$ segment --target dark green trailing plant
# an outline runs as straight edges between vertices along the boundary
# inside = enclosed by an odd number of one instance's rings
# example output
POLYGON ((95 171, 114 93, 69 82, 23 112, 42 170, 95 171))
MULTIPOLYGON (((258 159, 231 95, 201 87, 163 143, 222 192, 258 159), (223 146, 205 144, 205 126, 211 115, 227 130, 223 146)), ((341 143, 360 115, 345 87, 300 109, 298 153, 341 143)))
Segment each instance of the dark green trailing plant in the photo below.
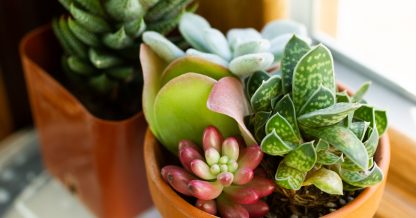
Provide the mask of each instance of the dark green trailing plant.
MULTIPOLYGON (((294 35, 285 46, 284 54, 281 64, 281 74, 270 74, 264 71, 259 71, 253 74, 245 80, 245 93, 250 101, 253 113, 248 120, 248 124, 257 140, 261 142, 261 147, 264 152, 269 155, 282 157, 275 175, 275 180, 281 189, 294 190, 299 190, 303 187, 313 185, 322 191, 332 195, 342 195, 345 191, 356 190, 375 185, 383 180, 383 173, 373 159, 380 137, 385 131, 387 127, 386 111, 376 109, 368 104, 362 99, 370 84, 366 83, 353 95, 349 95, 345 90, 337 91, 334 74, 333 60, 330 51, 322 44, 312 47, 302 40, 294 35)), ((300 201, 298 197, 294 202, 300 201)))
POLYGON ((96 0, 58 0, 68 10, 69 14, 53 20, 52 25, 54 32, 64 51, 62 59, 62 65, 73 85, 76 93, 81 92, 79 96, 89 109, 99 117, 111 119, 120 119, 136 113, 139 109, 140 103, 139 99, 142 82, 139 59, 139 48, 142 33, 146 30, 156 31, 162 34, 166 34, 172 31, 177 25, 183 13, 192 0, 108 0, 104 1, 96 0), (85 101, 85 96, 90 96, 85 101), (116 110, 113 114, 114 107, 116 110))

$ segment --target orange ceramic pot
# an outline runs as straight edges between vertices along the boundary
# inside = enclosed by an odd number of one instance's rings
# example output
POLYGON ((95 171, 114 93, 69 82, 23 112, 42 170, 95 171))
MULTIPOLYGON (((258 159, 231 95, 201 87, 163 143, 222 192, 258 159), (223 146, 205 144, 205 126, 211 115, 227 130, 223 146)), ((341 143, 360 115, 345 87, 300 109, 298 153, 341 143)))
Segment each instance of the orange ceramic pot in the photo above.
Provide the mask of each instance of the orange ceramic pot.
MULTIPOLYGON (((149 129, 146 132, 144 147, 145 160, 148 183, 153 201, 156 207, 163 217, 176 218, 188 217, 209 218, 215 217, 197 208, 190 204, 175 192, 163 179, 160 174, 161 168, 167 164, 170 157, 167 150, 162 147, 149 129)), ((390 143, 387 133, 380 138, 378 149, 375 155, 375 160, 378 166, 382 169, 384 176, 383 181, 376 185, 365 189, 358 197, 343 207, 332 213, 326 215, 325 218, 362 218, 373 217, 378 207, 385 187, 390 160, 390 143)), ((340 89, 345 90, 344 85, 338 85, 340 89)))
POLYGON ((152 202, 147 188, 143 158, 143 138, 147 125, 141 112, 127 119, 119 121, 109 121, 100 119, 94 116, 66 89, 53 77, 59 73, 60 65, 60 55, 59 46, 49 26, 36 29, 27 35, 22 41, 20 47, 20 52, 26 79, 35 124, 39 135, 43 160, 49 172, 77 194, 82 201, 99 217, 129 218, 134 217, 151 206, 152 202))

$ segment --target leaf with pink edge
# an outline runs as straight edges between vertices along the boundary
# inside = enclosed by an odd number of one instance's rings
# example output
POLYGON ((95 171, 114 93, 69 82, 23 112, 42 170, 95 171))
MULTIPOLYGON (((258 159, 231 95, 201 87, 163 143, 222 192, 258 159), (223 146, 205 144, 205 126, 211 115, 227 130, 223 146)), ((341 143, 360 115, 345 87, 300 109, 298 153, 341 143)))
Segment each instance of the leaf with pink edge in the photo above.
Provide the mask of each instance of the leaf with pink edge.
POLYGON ((245 125, 244 121, 244 117, 249 114, 249 110, 248 103, 245 97, 243 87, 240 81, 233 77, 226 77, 219 80, 213 87, 208 99, 207 104, 208 109, 214 112, 222 114, 234 119, 238 124, 239 129, 247 145, 257 144, 253 136, 250 132, 245 125))

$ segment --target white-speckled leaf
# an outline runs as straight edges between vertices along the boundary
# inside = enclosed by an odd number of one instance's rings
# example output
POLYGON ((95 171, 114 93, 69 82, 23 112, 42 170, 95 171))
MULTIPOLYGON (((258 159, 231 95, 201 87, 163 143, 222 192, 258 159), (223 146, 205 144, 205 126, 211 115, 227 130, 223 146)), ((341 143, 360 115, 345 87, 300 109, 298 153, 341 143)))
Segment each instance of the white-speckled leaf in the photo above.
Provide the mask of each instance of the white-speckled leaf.
POLYGON ((268 80, 263 82, 253 95, 250 100, 250 101, 253 111, 270 111, 271 109, 271 100, 275 97, 279 95, 281 90, 281 80, 280 76, 276 75, 272 76, 268 80))
POLYGON ((301 126, 310 127, 321 127, 333 125, 340 122, 342 120, 347 117, 349 113, 355 110, 361 106, 355 103, 338 103, 326 108, 322 109, 311 112, 298 117, 298 121, 301 126))
POLYGON ((287 94, 275 104, 273 111, 274 113, 278 113, 282 115, 289 123, 299 139, 301 139, 300 132, 298 127, 295 109, 293 103, 289 94, 287 94))
POLYGON ((251 98, 252 96, 261 85, 262 85, 263 81, 267 81, 270 77, 270 76, 267 72, 263 71, 256 71, 256 72, 251 75, 251 76, 246 79, 248 79, 246 87, 245 86, 248 98, 251 98))
POLYGON ((351 103, 351 98, 348 94, 347 91, 343 90, 345 91, 339 92, 337 92, 336 95, 336 102, 339 103, 351 103))
POLYGON ((353 186, 365 188, 366 187, 372 186, 382 181, 383 179, 383 173, 376 163, 374 163, 374 165, 372 169, 368 172, 357 172, 351 171, 341 170, 340 174, 342 179, 349 184, 353 185, 353 186))
POLYGON ((316 162, 317 158, 316 152, 312 142, 308 142, 301 145, 297 147, 297 148, 286 155, 283 160, 283 163, 288 166, 296 169, 302 172, 307 172, 313 168, 316 162))
POLYGON ((332 91, 325 87, 321 85, 312 95, 309 99, 302 107, 299 111, 298 114, 299 116, 303 114, 309 113, 317 110, 327 108, 335 104, 335 97, 332 91))
POLYGON ((370 126, 374 127, 374 123, 376 125, 378 132, 380 136, 386 131, 388 125, 388 121, 386 111, 381 110, 377 110, 372 107, 368 105, 362 105, 361 107, 354 112, 354 118, 364 121, 370 122, 370 126))
POLYGON ((293 129, 291 125, 280 113, 276 113, 267 121, 266 126, 266 134, 268 134, 274 131, 285 141, 292 142, 290 143, 296 144, 300 143, 300 139, 296 133, 293 129))
POLYGON ((363 141, 364 137, 368 127, 369 127, 370 123, 368 122, 364 122, 365 121, 361 122, 355 122, 351 123, 350 127, 349 127, 356 136, 362 141, 363 141))
POLYGON ((375 117, 376 125, 379 135, 380 136, 384 134, 387 129, 388 125, 388 122, 387 115, 386 111, 382 110, 375 110, 375 117))
POLYGON ((352 131, 345 127, 341 126, 333 125, 335 126, 331 126, 318 129, 304 129, 308 134, 322 139, 326 141, 337 149, 342 152, 363 170, 368 170, 368 154, 366 149, 364 145, 355 135, 352 131))
POLYGON ((369 88, 371 84, 371 82, 365 82, 365 83, 361 85, 361 86, 355 93, 351 98, 351 102, 356 103, 356 102, 360 102, 362 100, 364 95, 365 95, 369 88))
POLYGON ((371 131, 371 132, 367 140, 367 141, 364 142, 364 144, 367 150, 369 157, 373 157, 377 149, 379 140, 379 136, 377 128, 372 128, 368 130, 371 131))
POLYGON ((305 179, 306 173, 293 168, 288 166, 283 163, 280 163, 278 167, 277 171, 275 175, 275 182, 280 186, 284 188, 294 190, 298 190, 301 188, 302 184, 305 179))
POLYGON ((321 168, 310 175, 304 183, 303 185, 314 185, 319 189, 322 191, 332 195, 342 195, 343 193, 343 185, 342 180, 339 175, 335 172, 331 170, 329 170, 325 168, 321 168))
POLYGON ((288 153, 293 150, 295 146, 289 143, 285 142, 279 137, 275 131, 273 131, 270 133, 262 140, 261 145, 261 149, 264 153, 275 156, 281 156, 288 153))
POLYGON ((326 140, 319 139, 319 140, 315 148, 317 152, 321 151, 326 150, 330 147, 329 146, 328 142, 324 141, 326 140))
POLYGON ((336 91, 333 60, 332 56, 328 48, 321 44, 319 44, 303 56, 296 66, 294 70, 292 85, 292 98, 294 102, 295 108, 298 110, 303 106, 310 97, 321 85, 327 88, 335 95, 336 91))
POLYGON ((310 49, 310 47, 307 42, 306 42, 299 38, 294 35, 293 35, 286 45, 284 50, 283 57, 281 63, 282 76, 283 84, 283 91, 286 93, 292 92, 291 91, 293 72, 296 65, 303 55, 307 53, 310 49))
POLYGON ((341 155, 338 155, 330 151, 326 150, 322 150, 322 151, 317 152, 317 163, 324 165, 332 165, 343 161, 343 157, 341 153, 341 155))

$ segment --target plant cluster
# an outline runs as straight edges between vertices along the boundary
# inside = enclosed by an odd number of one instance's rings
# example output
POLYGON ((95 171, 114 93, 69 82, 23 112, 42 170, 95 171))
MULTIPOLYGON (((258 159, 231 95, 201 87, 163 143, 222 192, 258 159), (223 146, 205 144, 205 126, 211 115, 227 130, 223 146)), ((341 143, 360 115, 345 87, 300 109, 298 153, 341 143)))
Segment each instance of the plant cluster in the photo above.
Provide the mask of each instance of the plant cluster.
POLYGON ((197 198, 195 205, 202 210, 214 215, 218 213, 223 217, 261 217, 267 214, 269 210, 268 205, 260 199, 269 195, 274 191, 275 186, 273 181, 266 178, 264 173, 254 172, 256 168, 261 162, 263 155, 258 145, 252 145, 247 147, 239 142, 238 138, 232 137, 224 139, 215 127, 207 127, 204 132, 203 137, 203 154, 199 147, 189 140, 182 140, 179 144, 179 151, 178 156, 184 168, 172 165, 163 167, 161 171, 162 177, 177 191, 185 195, 197 198))
POLYGON ((86 100, 86 106, 100 117, 115 119, 128 116, 137 112, 140 105, 136 101, 142 82, 138 57, 142 33, 146 30, 151 30, 166 34, 172 31, 177 25, 181 16, 185 12, 185 8, 193 0, 110 0, 106 1, 94 0, 58 0, 69 12, 70 16, 62 16, 58 19, 53 20, 52 24, 53 30, 64 51, 62 58, 62 65, 67 76, 75 87, 75 92, 81 92, 80 97, 91 96, 86 100), (113 108, 119 109, 113 115, 109 111, 113 108), (107 102, 112 103, 108 106, 107 102))
MULTIPOLYGON (((304 32, 304 27, 289 21, 276 21, 267 25, 260 33, 253 29, 234 29, 229 31, 226 38, 221 32, 210 27, 207 21, 196 15, 184 14, 179 23, 179 31, 192 47, 185 52, 160 34, 153 32, 144 32, 141 58, 145 83, 143 94, 143 107, 146 118, 152 131, 162 144, 180 157, 182 164, 200 178, 219 184, 223 177, 218 178, 216 163, 221 149, 207 149, 203 137, 206 126, 216 126, 225 137, 241 134, 247 145, 260 144, 260 150, 269 156, 280 156, 278 161, 271 163, 266 160, 261 161, 266 171, 276 170, 272 178, 277 185, 276 191, 286 194, 295 205, 304 203, 295 193, 312 185, 323 192, 333 196, 338 196, 348 191, 359 190, 379 183, 383 178, 382 172, 373 159, 381 136, 387 128, 386 112, 368 105, 362 98, 371 84, 365 83, 353 96, 344 90, 338 90, 335 81, 333 60, 330 51, 322 44, 311 46, 304 32), (183 151, 195 150, 192 160, 197 159, 196 171, 181 157, 183 151), (187 139, 196 144, 204 145, 205 161, 197 154, 195 146, 184 146, 192 143, 182 139, 187 139)), ((191 193, 189 183, 194 177, 189 176, 183 193, 172 182, 167 175, 167 171, 163 169, 162 173, 167 181, 181 193, 199 197, 191 193)), ((213 203, 209 203, 207 212, 213 212, 213 203)), ((172 171, 181 171, 175 166, 172 171)), ((228 181, 231 176, 227 176, 223 179, 228 181)), ((227 175, 233 174, 227 171, 227 175)))

